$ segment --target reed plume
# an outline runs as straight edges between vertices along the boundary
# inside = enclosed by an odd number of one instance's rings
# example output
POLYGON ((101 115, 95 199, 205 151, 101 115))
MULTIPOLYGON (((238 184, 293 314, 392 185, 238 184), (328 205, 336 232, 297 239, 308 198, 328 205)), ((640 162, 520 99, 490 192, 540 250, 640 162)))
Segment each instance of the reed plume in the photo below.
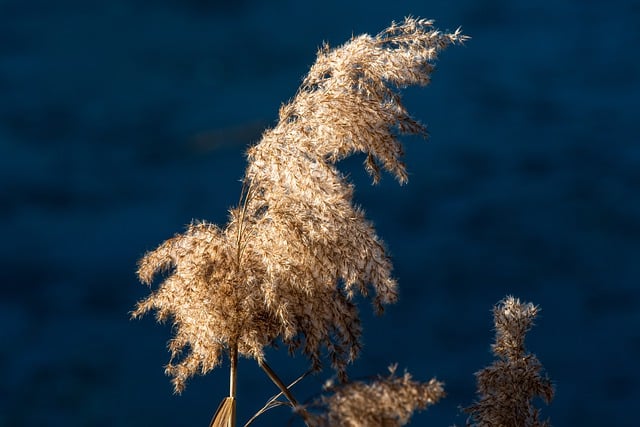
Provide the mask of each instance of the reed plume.
POLYGON ((197 373, 205 374, 220 364, 224 354, 236 353, 264 362, 264 348, 280 339, 293 351, 301 349, 317 370, 322 367, 321 352, 326 347, 334 369, 344 378, 345 368, 359 354, 361 329, 358 311, 351 298, 358 292, 370 298, 378 312, 397 299, 397 286, 384 245, 361 209, 353 204, 353 187, 334 165, 339 160, 358 151, 366 154, 366 168, 377 182, 382 167, 403 183, 408 179, 397 134, 423 133, 425 128, 409 116, 394 88, 427 84, 438 52, 453 43, 466 40, 459 30, 447 35, 433 28, 432 21, 410 18, 393 25, 376 36, 362 35, 335 49, 324 46, 293 100, 281 107, 278 125, 264 133, 260 142, 249 149, 241 203, 230 211, 230 219, 224 229, 204 221, 191 224, 187 229, 146 254, 139 262, 138 277, 149 286, 158 272, 168 272, 160 286, 136 306, 134 318, 155 308, 158 321, 170 319, 175 325, 175 336, 168 345, 172 356, 166 372, 172 376, 176 393, 182 391, 188 378, 197 373))
POLYGON ((369 383, 358 381, 327 387, 331 394, 322 396, 313 403, 314 407, 321 408, 320 415, 311 418, 310 426, 315 427, 398 427, 403 426, 410 422, 413 413, 437 402, 445 395, 442 383, 434 379, 427 382, 420 382, 413 380, 410 374, 406 372, 401 376, 396 375, 396 364, 389 367, 390 374, 385 377, 381 376, 369 383))
MULTIPOLYGON (((408 115, 397 90, 410 85, 427 85, 438 53, 449 45, 462 42, 467 38, 458 31, 444 34, 433 27, 433 21, 409 18, 399 24, 394 23, 376 36, 362 35, 333 50, 325 45, 317 52, 317 59, 292 100, 281 107, 277 126, 264 132, 260 141, 249 149, 239 206, 230 210, 228 222, 223 228, 205 221, 194 222, 185 230, 144 255, 137 268, 140 281, 151 286, 157 274, 165 273, 160 285, 136 305, 133 318, 155 310, 157 321, 173 321, 175 334, 168 344, 171 356, 165 372, 172 377, 175 393, 183 392, 188 379, 197 373, 206 374, 228 357, 231 366, 229 398, 225 399, 211 425, 235 425, 235 387, 238 355, 255 359, 308 424, 313 421, 265 361, 264 348, 282 341, 291 352, 301 351, 310 359, 312 371, 322 369, 325 351, 340 379, 346 380, 346 367, 360 354, 361 328, 358 310, 352 299, 358 293, 370 299, 377 314, 397 299, 397 286, 385 247, 361 208, 353 203, 353 186, 335 166, 338 161, 357 152, 366 154, 365 167, 376 183, 383 169, 394 175, 401 184, 407 180, 399 134, 425 134, 424 127, 408 115)), ((353 385, 345 391, 374 394, 377 390, 419 387, 406 377, 385 379, 373 390, 353 385)), ((429 383, 429 396, 412 403, 419 406, 439 396, 439 385, 429 383)), ((408 413, 400 412, 397 416, 404 420, 408 413)))
POLYGON ((542 374, 542 366, 535 355, 527 352, 524 343, 526 333, 530 330, 540 308, 530 303, 521 303, 519 299, 512 297, 507 297, 495 306, 493 311, 496 336, 492 349, 497 359, 493 364, 476 373, 479 400, 464 410, 472 417, 474 422, 467 425, 478 427, 545 427, 550 425, 548 421, 540 421, 540 411, 533 405, 533 399, 540 396, 547 404, 553 399, 554 389, 550 380, 542 374))

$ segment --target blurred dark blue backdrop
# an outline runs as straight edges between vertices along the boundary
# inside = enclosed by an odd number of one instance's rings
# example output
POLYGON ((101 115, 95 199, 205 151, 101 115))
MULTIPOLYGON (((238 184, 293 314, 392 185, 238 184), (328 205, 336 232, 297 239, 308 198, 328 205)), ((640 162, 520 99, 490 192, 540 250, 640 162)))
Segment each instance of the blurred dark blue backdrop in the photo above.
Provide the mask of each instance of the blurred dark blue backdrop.
MULTIPOLYGON (((195 218, 225 223, 227 208, 237 202, 244 165, 243 150, 275 121, 279 105, 293 95, 322 41, 336 45, 361 32, 375 33, 407 15, 434 18, 441 29, 462 28, 473 40, 443 53, 431 86, 405 92, 408 109, 430 128, 430 141, 406 138, 410 183, 401 189, 388 175, 379 186, 371 187, 356 157, 342 165, 357 185, 356 195, 391 250, 401 288, 401 300, 379 319, 363 304, 365 349, 352 371, 354 377, 381 373, 394 361, 421 380, 436 376, 447 384, 448 398, 416 418, 414 425, 445 426, 466 421, 456 408, 471 403, 475 387, 473 373, 490 362, 491 306, 509 293, 542 306, 543 313, 527 341, 557 385, 557 398, 544 412, 558 426, 636 426, 640 390, 640 204, 639 85, 640 3, 630 0, 599 2, 580 0, 345 1, 303 2, 289 0, 210 2, 205 0, 5 1, 0 1, 0 362, 0 426, 205 426, 227 388, 226 367, 192 380, 182 397, 174 397, 163 373, 171 327, 155 325, 152 318, 129 322, 128 311, 148 292, 135 278, 136 260, 195 218)), ((250 360, 240 364, 240 420, 244 420, 276 391, 250 360)), ((293 379, 304 370, 305 362, 272 351, 269 360, 285 379, 293 379)), ((323 380, 322 376, 308 379, 297 391, 301 401, 314 396, 323 380)), ((290 414, 279 408, 257 425, 284 425, 290 414)))

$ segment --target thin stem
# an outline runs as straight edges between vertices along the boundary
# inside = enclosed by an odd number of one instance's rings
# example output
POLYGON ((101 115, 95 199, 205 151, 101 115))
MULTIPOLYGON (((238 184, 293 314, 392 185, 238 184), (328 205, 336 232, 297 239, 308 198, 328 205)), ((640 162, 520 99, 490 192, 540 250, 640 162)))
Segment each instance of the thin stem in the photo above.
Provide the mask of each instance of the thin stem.
POLYGON ((291 405, 287 402, 283 402, 278 400, 271 399, 267 404, 257 412, 245 423, 244 427, 248 427, 249 426, 260 416, 267 411, 275 407, 280 406, 289 406, 291 405))
MULTIPOLYGON (((244 427, 247 427, 251 424, 261 415, 267 411, 275 407, 285 405, 289 406, 292 404, 285 402, 280 401, 276 400, 284 394, 281 390, 279 393, 271 397, 263 407, 257 412, 245 423, 244 427)), ((285 388, 289 389, 295 385, 304 378, 312 372, 312 370, 308 370, 300 376, 285 388)))
POLYGON ((230 369, 230 377, 229 396, 235 399, 236 398, 237 382, 237 365, 238 353, 237 346, 234 346, 230 351, 230 360, 231 364, 230 369))
POLYGON ((235 405, 237 389, 237 370, 238 352, 237 345, 234 345, 230 351, 230 378, 229 395, 234 401, 231 417, 230 423, 231 427, 236 427, 236 405, 235 405))
POLYGON ((240 214, 237 227, 238 229, 236 245, 237 245, 237 260, 239 265, 241 259, 242 249, 242 242, 243 234, 245 230, 245 220, 249 201, 251 197, 253 189, 251 183, 247 184, 246 180, 244 180, 242 186, 240 198, 239 202, 240 214))
POLYGON ((309 426, 308 421, 307 423, 309 417, 307 411, 303 407, 299 406, 297 401, 291 393, 289 389, 278 376, 264 360, 259 360, 258 363, 261 368, 278 388, 280 389, 282 393, 289 401, 296 412, 300 414, 304 421, 305 425, 309 426))

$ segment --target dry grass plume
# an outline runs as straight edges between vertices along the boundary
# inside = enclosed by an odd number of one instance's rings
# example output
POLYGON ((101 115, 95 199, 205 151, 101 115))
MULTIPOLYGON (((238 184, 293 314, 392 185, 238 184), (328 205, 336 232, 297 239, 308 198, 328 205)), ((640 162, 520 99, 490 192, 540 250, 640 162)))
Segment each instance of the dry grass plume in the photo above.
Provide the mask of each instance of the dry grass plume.
POLYGON ((398 134, 424 132, 424 128, 407 114, 396 89, 411 85, 427 85, 437 54, 449 45, 467 39, 458 31, 446 34, 434 29, 432 21, 408 18, 375 36, 361 35, 334 50, 324 45, 294 98, 280 109, 278 125, 263 134, 261 141, 247 151, 248 162, 240 205, 230 211, 229 222, 222 228, 204 221, 191 224, 186 231, 168 240, 139 260, 139 279, 150 286, 159 271, 167 274, 158 288, 136 306, 134 318, 155 309, 158 321, 171 320, 175 326, 175 336, 168 345, 172 356, 166 372, 172 376, 176 393, 184 389, 187 379, 197 373, 205 374, 217 366, 230 351, 264 362, 264 348, 280 338, 292 351, 301 350, 318 370, 322 365, 322 350, 326 349, 334 369, 344 379, 346 366, 359 355, 361 329, 358 311, 351 298, 357 292, 370 298, 377 312, 397 300, 397 286, 384 245, 362 210, 353 204, 353 187, 334 165, 339 160, 358 151, 367 154, 366 167, 376 181, 382 168, 404 183, 407 179, 398 134))

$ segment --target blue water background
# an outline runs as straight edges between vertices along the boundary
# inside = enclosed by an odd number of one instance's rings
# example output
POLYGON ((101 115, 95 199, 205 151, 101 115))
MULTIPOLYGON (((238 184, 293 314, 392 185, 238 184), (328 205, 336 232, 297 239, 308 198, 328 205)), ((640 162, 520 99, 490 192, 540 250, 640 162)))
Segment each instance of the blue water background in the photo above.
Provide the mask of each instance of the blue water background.
MULTIPOLYGON (((552 406, 539 405, 555 426, 637 426, 640 397, 640 104, 640 4, 633 0, 532 2, 527 0, 262 2, 247 0, 219 3, 198 0, 24 1, 0 0, 0 426, 205 426, 228 388, 226 367, 192 380, 182 396, 176 397, 163 373, 171 327, 155 325, 152 317, 130 322, 128 312, 149 291, 135 280, 136 260, 196 218, 225 224, 228 208, 237 203, 244 166, 243 150, 276 122, 278 107, 292 96, 324 40, 335 46, 362 32, 375 33, 407 15, 435 18, 440 29, 462 28, 473 37, 466 45, 443 52, 430 87, 404 91, 408 110, 429 127, 430 139, 404 138, 410 183, 400 188, 389 175, 372 187, 357 157, 340 165, 357 185, 356 196, 390 249, 401 291, 401 300, 378 319, 363 301, 364 351, 350 372, 356 378, 381 373, 393 362, 423 381, 434 376, 445 382, 448 398, 415 418, 412 425, 447 426, 466 422, 458 409, 474 400, 474 372, 491 362, 491 306, 509 293, 540 305, 543 311, 527 341, 558 388, 552 406)), ((243 421, 276 391, 251 360, 240 361, 239 418, 243 421)), ((283 352, 269 352, 269 362, 288 381, 305 370, 304 358, 289 360, 283 352)), ((308 379, 295 391, 301 401, 315 397, 328 374, 308 379)), ((255 425, 286 425, 291 413, 281 407, 255 425)))

